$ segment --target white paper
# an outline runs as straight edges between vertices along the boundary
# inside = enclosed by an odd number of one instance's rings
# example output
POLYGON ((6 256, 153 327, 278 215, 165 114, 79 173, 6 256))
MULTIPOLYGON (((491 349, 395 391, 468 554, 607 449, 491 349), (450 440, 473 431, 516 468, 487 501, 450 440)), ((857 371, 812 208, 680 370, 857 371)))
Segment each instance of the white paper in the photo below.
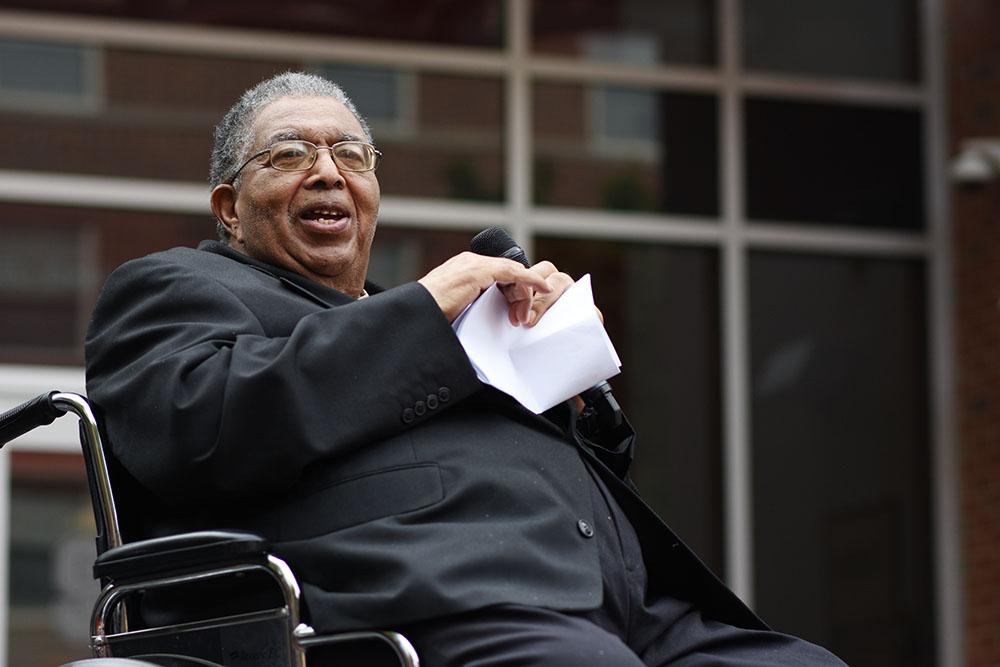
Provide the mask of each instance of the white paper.
POLYGON ((620 372, 621 362, 595 310, 589 273, 571 286, 549 309, 534 327, 512 326, 508 318, 508 303, 495 284, 485 292, 454 322, 453 327, 481 380, 510 395, 535 413, 540 413, 620 372))

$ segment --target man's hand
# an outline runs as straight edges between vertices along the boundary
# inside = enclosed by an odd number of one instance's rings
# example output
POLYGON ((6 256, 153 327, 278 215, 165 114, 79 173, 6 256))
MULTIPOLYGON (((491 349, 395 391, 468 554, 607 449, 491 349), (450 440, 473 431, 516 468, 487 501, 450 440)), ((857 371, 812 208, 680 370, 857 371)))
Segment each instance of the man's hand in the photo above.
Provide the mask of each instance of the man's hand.
POLYGON ((528 269, 515 261, 504 258, 490 257, 468 252, 464 252, 451 258, 418 280, 432 295, 450 323, 486 289, 496 281, 510 304, 508 315, 512 325, 526 324, 530 326, 536 323, 545 312, 574 281, 566 274, 559 272, 551 262, 544 261, 528 269))
POLYGON ((501 285, 500 288, 511 305, 509 312, 509 318, 512 324, 525 324, 530 327, 537 323, 542 316, 574 282, 569 275, 558 271, 556 267, 549 261, 542 261, 533 266, 528 270, 543 277, 550 290, 543 293, 533 293, 526 299, 522 293, 518 292, 515 285, 501 285))

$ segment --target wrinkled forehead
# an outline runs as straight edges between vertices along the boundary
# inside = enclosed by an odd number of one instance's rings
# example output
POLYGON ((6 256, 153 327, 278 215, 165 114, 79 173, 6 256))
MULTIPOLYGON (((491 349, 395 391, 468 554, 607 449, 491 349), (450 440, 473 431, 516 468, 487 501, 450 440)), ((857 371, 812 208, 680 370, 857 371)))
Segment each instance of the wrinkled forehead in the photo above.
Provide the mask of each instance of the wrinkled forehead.
POLYGON ((343 103, 331 97, 283 97, 269 103, 261 109, 254 121, 252 131, 255 146, 266 146, 277 141, 288 139, 304 139, 315 142, 333 142, 347 140, 365 140, 364 132, 359 121, 343 103))

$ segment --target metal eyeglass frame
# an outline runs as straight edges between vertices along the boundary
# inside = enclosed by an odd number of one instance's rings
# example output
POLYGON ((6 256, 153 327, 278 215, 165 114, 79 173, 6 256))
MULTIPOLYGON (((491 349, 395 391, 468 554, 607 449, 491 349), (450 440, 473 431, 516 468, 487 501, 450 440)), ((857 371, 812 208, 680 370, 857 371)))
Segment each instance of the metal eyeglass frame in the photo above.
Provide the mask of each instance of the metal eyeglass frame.
POLYGON ((268 161, 267 165, 279 171, 292 172, 309 170, 315 165, 320 150, 329 150, 332 159, 340 170, 358 173, 376 170, 382 156, 381 152, 368 142, 357 140, 348 140, 337 142, 329 146, 319 146, 307 140, 292 139, 280 141, 252 155, 238 167, 232 175, 224 181, 225 184, 232 185, 243 169, 251 162, 264 154, 268 154, 268 161), (311 147, 311 158, 306 166, 294 169, 283 169, 274 165, 273 160, 273 151, 278 147, 290 143, 304 144, 311 147), (375 157, 373 165, 365 169, 352 169, 342 166, 336 156, 335 149, 345 144, 359 144, 370 148, 375 157))

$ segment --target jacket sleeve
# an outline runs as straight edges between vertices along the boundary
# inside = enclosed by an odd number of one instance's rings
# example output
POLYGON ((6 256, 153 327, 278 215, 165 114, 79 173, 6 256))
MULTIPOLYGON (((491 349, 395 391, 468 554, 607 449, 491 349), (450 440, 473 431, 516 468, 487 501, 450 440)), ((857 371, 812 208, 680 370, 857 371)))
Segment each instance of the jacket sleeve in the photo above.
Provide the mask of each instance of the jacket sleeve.
POLYGON ((417 400, 439 391, 449 399, 435 414, 475 392, 481 386, 449 324, 428 292, 415 282, 342 306, 316 311, 301 318, 287 336, 269 337, 252 307, 212 274, 157 255, 125 264, 110 276, 95 310, 86 342, 88 393, 102 411, 113 452, 131 474, 170 504, 190 504, 203 498, 234 499, 264 490, 287 488, 311 462, 345 454, 374 440, 389 437, 431 416, 408 413, 405 422, 400 415, 417 400))

